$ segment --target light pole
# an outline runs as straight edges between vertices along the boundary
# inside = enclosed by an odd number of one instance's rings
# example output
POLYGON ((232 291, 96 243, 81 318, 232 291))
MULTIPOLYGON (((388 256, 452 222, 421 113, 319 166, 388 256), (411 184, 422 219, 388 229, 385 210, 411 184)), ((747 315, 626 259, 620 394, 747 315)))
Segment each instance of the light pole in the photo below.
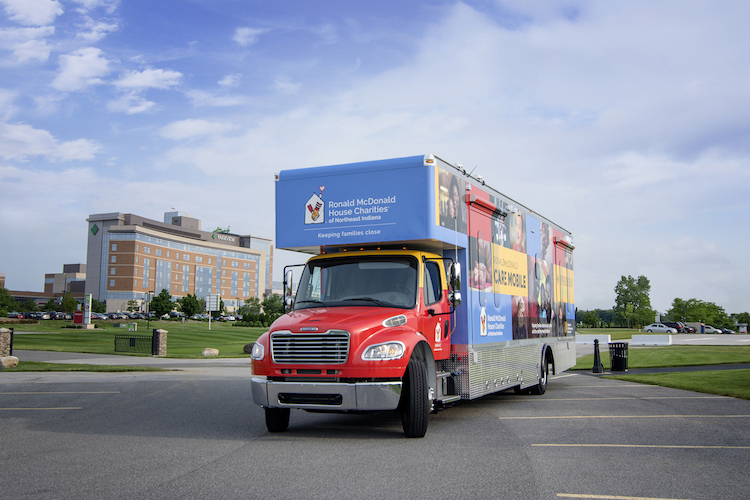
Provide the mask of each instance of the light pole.
POLYGON ((149 299, 147 305, 147 331, 150 331, 150 306, 154 291, 149 291, 148 294, 149 299))

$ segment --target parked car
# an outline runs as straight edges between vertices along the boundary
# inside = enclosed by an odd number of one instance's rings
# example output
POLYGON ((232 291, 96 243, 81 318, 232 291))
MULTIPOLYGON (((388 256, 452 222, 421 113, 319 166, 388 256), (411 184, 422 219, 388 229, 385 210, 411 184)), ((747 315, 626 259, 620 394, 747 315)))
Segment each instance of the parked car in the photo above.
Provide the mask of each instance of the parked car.
POLYGON ((679 322, 680 326, 681 324, 685 330, 685 333, 696 333, 696 329, 690 326, 689 326, 682 322, 679 322))
POLYGON ((679 332, 674 328, 672 328, 662 323, 653 323, 645 327, 644 330, 651 333, 664 333, 675 334, 679 332))
POLYGON ((722 333, 727 334, 734 334, 737 333, 733 330, 726 328, 721 328, 722 333))
POLYGON ((662 323, 668 327, 676 329, 678 333, 687 333, 687 332, 683 324, 673 321, 663 321, 662 323))
POLYGON ((709 325, 705 325, 703 329, 705 334, 720 334, 723 332, 722 331, 716 328, 709 325))

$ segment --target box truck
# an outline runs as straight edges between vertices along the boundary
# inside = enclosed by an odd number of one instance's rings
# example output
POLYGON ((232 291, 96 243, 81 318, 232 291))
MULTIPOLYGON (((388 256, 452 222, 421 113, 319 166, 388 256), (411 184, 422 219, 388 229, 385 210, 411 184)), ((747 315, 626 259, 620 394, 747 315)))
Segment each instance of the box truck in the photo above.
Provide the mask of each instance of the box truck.
POLYGON ((406 437, 424 437, 430 414, 459 402, 510 389, 520 393, 545 394, 549 373, 559 373, 575 365, 575 321, 572 235, 565 229, 485 184, 482 179, 431 154, 411 157, 281 171, 276 178, 276 247, 313 254, 306 264, 284 269, 285 301, 289 309, 253 344, 251 388, 254 402, 264 408, 267 430, 280 433, 288 428, 291 409, 324 412, 399 411, 406 437), (290 285, 298 278, 296 294, 290 285))

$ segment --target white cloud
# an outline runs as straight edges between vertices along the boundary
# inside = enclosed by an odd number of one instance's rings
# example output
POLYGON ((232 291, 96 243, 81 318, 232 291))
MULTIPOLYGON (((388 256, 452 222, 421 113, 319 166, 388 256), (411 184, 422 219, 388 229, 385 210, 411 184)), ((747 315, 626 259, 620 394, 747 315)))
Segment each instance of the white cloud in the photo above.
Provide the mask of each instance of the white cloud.
POLYGON ((241 79, 241 74, 233 73, 234 74, 229 74, 223 77, 218 83, 221 87, 234 87, 238 85, 241 79))
POLYGON ((77 37, 81 38, 89 43, 94 43, 106 37, 108 33, 116 31, 119 27, 118 23, 114 22, 95 21, 95 20, 88 16, 84 16, 84 21, 83 28, 87 31, 84 31, 77 33, 77 37))
POLYGON ((259 29, 247 27, 241 27, 237 28, 232 38, 236 42, 241 46, 246 46, 256 44, 259 36, 269 31, 268 29, 259 29))
POLYGON ((204 106, 221 107, 229 107, 245 105, 251 100, 243 95, 217 95, 213 93, 200 90, 194 89, 186 92, 187 97, 192 101, 193 106, 198 107, 204 106))
POLYGON ((101 148, 96 142, 86 139, 80 139, 72 141, 62 142, 56 139, 48 131, 34 128, 29 125, 0 123, 0 157, 6 160, 24 160, 29 157, 38 156, 44 157, 50 161, 91 160, 101 148))
POLYGON ((87 12, 95 9, 100 7, 104 8, 106 12, 110 13, 114 11, 120 3, 119 0, 72 0, 82 6, 81 7, 80 10, 87 12))
POLYGON ((232 125, 200 119, 187 119, 171 123, 161 129, 158 133, 163 137, 175 140, 180 140, 189 139, 201 136, 221 134, 234 128, 232 125))
POLYGON ((87 47, 59 57, 60 67, 60 71, 52 83, 52 87, 58 90, 65 91, 74 91, 81 90, 89 86, 103 83, 102 77, 106 76, 110 73, 109 62, 103 55, 101 49, 92 47, 87 47))
POLYGON ((286 94, 295 94, 300 90, 301 84, 296 82, 292 82, 289 78, 285 77, 278 77, 273 84, 273 88, 276 90, 286 94))
POLYGON ((51 24, 55 21, 56 17, 63 13, 62 5, 56 0, 0 0, 4 7, 6 13, 10 19, 20 24, 34 26, 42 26, 51 24))
POLYGON ((14 102, 18 95, 17 91, 13 91, 6 89, 0 87, 0 122, 6 121, 12 117, 16 113, 17 109, 14 102))
POLYGON ((109 110, 117 112, 123 112, 130 115, 145 113, 155 110, 156 106, 155 102, 149 101, 142 96, 138 91, 133 91, 120 96, 116 99, 108 101, 107 106, 109 110))
POLYGON ((10 50, 14 58, 16 63, 24 63, 33 60, 43 62, 47 60, 51 51, 50 47, 45 39, 55 33, 55 28, 51 26, 46 27, 32 28, 16 28, 0 29, 0 47, 10 50))
POLYGON ((160 69, 147 69, 142 71, 131 70, 126 72, 120 79, 114 82, 114 85, 120 88, 133 89, 143 89, 152 88, 165 89, 179 84, 184 74, 176 71, 160 69))

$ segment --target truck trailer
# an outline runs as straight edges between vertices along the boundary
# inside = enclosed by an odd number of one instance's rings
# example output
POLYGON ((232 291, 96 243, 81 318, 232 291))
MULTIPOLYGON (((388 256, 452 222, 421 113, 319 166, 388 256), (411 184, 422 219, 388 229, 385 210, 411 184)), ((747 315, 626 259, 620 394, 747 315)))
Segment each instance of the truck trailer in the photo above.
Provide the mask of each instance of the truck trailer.
POLYGON ((288 429, 291 408, 319 412, 399 411, 406 437, 424 437, 430 414, 459 402, 510 389, 520 394, 545 394, 549 373, 557 374, 575 365, 575 321, 572 235, 567 230, 490 187, 460 166, 429 155, 280 171, 276 177, 276 247, 313 254, 306 264, 284 268, 284 296, 288 310, 252 345, 252 401, 264 408, 267 430, 280 433, 288 429), (291 287, 297 277, 296 294, 291 287))

